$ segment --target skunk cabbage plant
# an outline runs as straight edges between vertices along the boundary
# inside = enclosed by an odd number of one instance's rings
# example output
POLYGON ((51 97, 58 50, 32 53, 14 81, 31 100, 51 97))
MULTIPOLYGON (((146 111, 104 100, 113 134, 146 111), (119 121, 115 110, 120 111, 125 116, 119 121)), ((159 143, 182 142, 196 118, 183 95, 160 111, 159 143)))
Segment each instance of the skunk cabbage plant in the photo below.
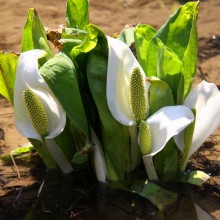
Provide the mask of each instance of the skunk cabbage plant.
POLYGON ((63 130, 65 126, 66 122, 66 115, 62 107, 40 74, 38 67, 38 58, 45 56, 45 51, 35 49, 22 53, 19 58, 16 75, 14 91, 14 100, 15 122, 16 127, 20 133, 28 138, 36 139, 42 141, 45 145, 47 149, 52 155, 58 164, 65 173, 71 172, 72 168, 68 161, 65 157, 62 152, 56 144, 57 143, 52 144, 53 139, 60 134, 63 130))
POLYGON ((147 117, 149 108, 147 99, 148 95, 148 89, 150 84, 146 78, 144 73, 138 62, 126 44, 116 39, 108 37, 109 51, 107 81, 107 90, 106 94, 109 108, 113 116, 117 121, 131 127, 134 123, 138 125, 139 133, 139 140, 140 150, 142 154, 146 170, 150 179, 158 179, 153 164, 153 156, 163 149, 170 138, 176 135, 190 124, 194 120, 194 116, 190 109, 184 106, 173 106, 163 107, 148 118, 147 117))

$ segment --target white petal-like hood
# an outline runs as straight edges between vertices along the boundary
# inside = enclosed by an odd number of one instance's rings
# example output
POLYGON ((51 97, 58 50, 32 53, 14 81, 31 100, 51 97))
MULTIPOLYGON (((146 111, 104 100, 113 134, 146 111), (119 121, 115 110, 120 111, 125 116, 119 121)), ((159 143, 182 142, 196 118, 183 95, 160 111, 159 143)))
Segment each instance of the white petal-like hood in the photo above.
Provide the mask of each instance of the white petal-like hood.
MULTIPOLYGON (((195 126, 192 143, 190 150, 188 154, 188 159, 205 141, 217 128, 220 124, 220 93, 218 89, 215 84, 211 83, 207 83, 206 81, 203 81, 195 87, 189 94, 184 101, 184 105, 192 109, 196 109, 196 117, 195 126)), ((184 131, 175 137, 175 142, 182 151, 184 148, 184 131)))
POLYGON ((46 138, 50 139, 55 137, 60 134, 63 130, 66 122, 66 115, 62 107, 40 74, 38 67, 38 58, 45 56, 45 51, 36 49, 22 53, 20 56, 17 69, 16 76, 14 92, 14 102, 15 120, 15 124, 20 133, 26 137, 41 140, 40 135, 36 131, 32 124, 30 117, 25 105, 24 100, 22 96, 22 92, 27 89, 31 90, 37 95, 44 106, 45 110, 46 110, 49 122, 49 132, 46 138))
POLYGON ((163 149, 170 138, 176 135, 189 125, 194 119, 194 115, 190 109, 184 106, 167 106, 169 107, 164 107, 162 108, 146 120, 150 128, 151 134, 151 151, 150 155, 152 156, 156 154, 163 149))
MULTIPOLYGON (((109 50, 108 64, 106 93, 108 105, 111 112, 114 118, 121 123, 128 126, 136 124, 134 116, 133 116, 129 98, 130 90, 130 79, 132 72, 135 67, 139 68, 145 80, 145 73, 127 45, 121 41, 110 37, 107 37, 108 40, 109 50)), ((146 83, 146 90, 148 94, 149 83, 146 83)))

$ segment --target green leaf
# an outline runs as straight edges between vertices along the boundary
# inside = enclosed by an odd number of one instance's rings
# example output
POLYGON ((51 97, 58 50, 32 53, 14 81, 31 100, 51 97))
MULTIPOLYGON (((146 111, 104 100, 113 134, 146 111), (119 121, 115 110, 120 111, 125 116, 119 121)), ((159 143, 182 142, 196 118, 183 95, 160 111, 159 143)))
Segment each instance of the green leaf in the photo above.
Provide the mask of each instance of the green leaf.
POLYGON ((157 76, 158 72, 158 42, 157 38, 159 38, 164 45, 172 50, 177 55, 179 59, 183 64, 181 72, 182 75, 181 82, 179 82, 180 86, 177 99, 181 104, 186 95, 189 91, 195 74, 197 58, 197 30, 196 25, 198 14, 199 2, 188 2, 188 3, 179 8, 168 20, 166 24, 161 27, 151 40, 148 47, 147 58, 146 66, 145 67, 147 76, 157 76))
POLYGON ((20 147, 19 147, 14 150, 9 153, 11 154, 5 154, 0 156, 0 159, 5 163, 6 163, 12 160, 11 156, 22 156, 24 154, 33 153, 34 149, 34 148, 30 143, 26 143, 28 144, 25 144, 20 147))
POLYGON ((147 52, 148 46, 151 39, 156 33, 156 29, 155 29, 149 25, 141 24, 139 24, 136 28, 134 34, 135 41, 136 51, 137 58, 141 66, 145 72, 146 74, 146 68, 147 62, 146 64, 147 52))
POLYGON ((87 25, 89 22, 89 4, 88 0, 67 0, 66 15, 67 28, 68 27, 76 28, 78 29, 85 30, 87 29, 87 25))
POLYGON ((175 102, 177 98, 177 90, 178 90, 181 77, 181 70, 183 65, 176 54, 169 48, 164 45, 160 39, 157 39, 158 47, 158 68, 157 77, 166 82, 170 87, 172 91, 174 97, 175 102))
POLYGON ((132 46, 131 45, 134 41, 134 33, 135 27, 130 27, 128 28, 124 28, 120 33, 117 38, 118 39, 122 41, 128 45, 128 46, 132 46))
POLYGON ((209 175, 202 171, 195 170, 197 171, 192 171, 187 174, 184 181, 182 182, 186 182, 194 185, 199 185, 197 186, 201 185, 209 179, 210 177, 209 175))
POLYGON ((109 174, 109 179, 116 181, 115 177, 115 173, 116 173, 120 181, 126 183, 127 179, 127 174, 130 170, 129 163, 129 137, 128 128, 117 122, 113 117, 108 107, 106 96, 106 85, 107 73, 108 51, 108 45, 106 37, 104 33, 94 25, 88 25, 88 34, 92 34, 93 38, 95 37, 94 34, 96 33, 97 44, 95 48, 89 53, 87 65, 87 75, 88 79, 89 87, 91 91, 92 97, 96 105, 99 115, 101 124, 100 126, 101 132, 96 130, 96 132, 100 134, 105 156, 109 174))
POLYGON ((142 191, 140 194, 142 196, 146 198, 152 202, 159 210, 163 211, 166 207, 175 203, 177 199, 177 194, 167 190, 161 187, 154 183, 146 181, 146 182, 142 191))
POLYGON ((34 49, 41 49, 46 51, 47 52, 47 56, 44 56, 46 57, 40 59, 39 62, 41 66, 48 60, 53 57, 53 54, 49 45, 45 32, 44 27, 38 14, 37 10, 33 8, 30 8, 28 12, 28 17, 23 31, 22 38, 22 43, 21 47, 22 52, 34 49))
POLYGON ((88 137, 88 126, 86 117, 80 92, 78 83, 77 72, 73 63, 64 53, 58 53, 55 57, 51 59, 41 67, 40 72, 42 76, 61 104, 74 127, 76 128, 86 136, 88 137))
POLYGON ((11 53, 5 54, 7 53, 0 52, 0 94, 1 94, 12 104, 13 104, 14 90, 14 86, 16 74, 16 70, 18 61, 18 55, 11 53))
POLYGON ((182 75, 181 82, 184 85, 182 89, 180 84, 180 87, 178 93, 178 98, 177 103, 182 104, 186 96, 187 96, 191 89, 196 72, 197 66, 197 57, 198 49, 197 22, 199 6, 199 1, 198 1, 195 7, 192 22, 192 27, 191 29, 189 41, 186 49, 184 54, 183 61, 182 75))
POLYGON ((149 107, 150 105, 149 115, 151 115, 163 107, 175 105, 172 93, 170 88, 168 84, 165 82, 155 77, 151 77, 149 80, 151 84, 149 88, 149 107))

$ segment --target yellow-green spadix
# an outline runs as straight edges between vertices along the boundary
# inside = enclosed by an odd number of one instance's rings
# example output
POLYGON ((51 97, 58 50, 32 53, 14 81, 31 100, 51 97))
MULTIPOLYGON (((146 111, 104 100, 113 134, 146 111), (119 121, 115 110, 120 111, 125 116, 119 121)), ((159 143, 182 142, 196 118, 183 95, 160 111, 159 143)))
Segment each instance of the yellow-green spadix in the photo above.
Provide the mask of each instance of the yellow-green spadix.
MULTIPOLYGON (((15 119, 15 123, 16 127, 20 133, 28 138, 42 140, 42 135, 36 129, 33 124, 30 113, 27 107, 27 99, 25 102, 24 95, 24 91, 29 91, 35 95, 43 107, 46 113, 48 126, 48 132, 44 138, 51 139, 59 135, 63 130, 66 123, 66 115, 62 107, 40 74, 38 67, 38 58, 45 56, 45 51, 36 49, 21 53, 18 64, 17 68, 15 86, 14 91, 14 103, 15 119)), ((37 119, 33 119, 36 121, 37 119)))

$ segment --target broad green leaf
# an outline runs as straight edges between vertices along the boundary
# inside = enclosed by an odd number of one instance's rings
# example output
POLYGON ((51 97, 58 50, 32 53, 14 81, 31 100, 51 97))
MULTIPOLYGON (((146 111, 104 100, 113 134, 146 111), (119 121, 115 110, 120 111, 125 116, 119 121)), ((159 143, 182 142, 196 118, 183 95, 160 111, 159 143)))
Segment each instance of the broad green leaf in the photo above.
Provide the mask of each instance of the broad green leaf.
POLYGON ((192 81, 195 74, 196 67, 197 53, 197 31, 196 26, 197 18, 198 14, 199 2, 188 2, 188 3, 179 8, 168 20, 166 24, 162 26, 158 32, 154 36, 151 40, 148 47, 146 67, 146 76, 157 76, 158 60, 158 49, 157 38, 159 38, 165 46, 171 49, 178 56, 179 60, 183 63, 183 67, 181 71, 182 77, 178 94, 178 103, 182 103, 182 101, 188 92, 191 86, 192 81))
POLYGON ((166 82, 170 87, 175 100, 176 102, 177 96, 177 92, 179 85, 181 77, 182 62, 181 62, 176 54, 171 49, 167 47, 162 43, 160 39, 157 39, 158 47, 158 68, 157 77, 166 82))
POLYGON ((13 104, 14 90, 14 85, 16 73, 16 71, 18 60, 18 55, 11 53, 5 54, 7 53, 0 52, 0 94, 2 94, 9 102, 13 104))
POLYGON ((121 181, 126 183, 126 174, 130 171, 129 164, 129 137, 128 128, 117 122, 113 117, 108 107, 106 96, 106 85, 107 73, 108 51, 108 45, 106 37, 103 32, 93 25, 88 25, 88 33, 95 34, 96 32, 97 43, 96 47, 89 53, 87 65, 87 73, 88 81, 92 96, 97 108, 99 114, 101 125, 100 124, 101 134, 101 142, 103 145, 110 180, 116 180, 114 170, 121 181))
POLYGON ((66 17, 67 27, 78 28, 76 29, 86 30, 87 26, 87 25, 89 22, 89 1, 87 0, 67 0, 66 11, 66 17))
POLYGON ((167 83, 155 77, 150 77, 149 80, 151 84, 149 88, 149 107, 150 105, 149 115, 151 115, 163 107, 175 105, 171 89, 167 83))
POLYGON ((88 137, 88 126, 84 109, 79 88, 77 74, 75 67, 72 61, 63 53, 58 53, 55 57, 51 59, 41 67, 40 72, 42 76, 61 104, 74 127, 78 128, 82 133, 88 137))
POLYGON ((34 49, 41 49, 46 51, 47 52, 47 56, 44 57, 39 60, 40 65, 42 65, 48 60, 53 57, 53 54, 49 45, 47 39, 45 32, 44 27, 38 14, 37 10, 33 8, 30 8, 28 12, 28 17, 23 31, 22 38, 22 43, 21 47, 22 52, 34 49))
POLYGON ((147 50, 149 43, 151 39, 156 33, 156 29, 155 29, 149 25, 141 24, 139 24, 136 28, 134 34, 136 51, 136 55, 139 62, 144 71, 146 72, 146 66, 147 50))
POLYGON ((124 28, 120 33, 117 38, 118 39, 122 41, 128 45, 128 46, 132 46, 131 45, 134 41, 134 33, 135 27, 127 27, 129 28, 124 28))

